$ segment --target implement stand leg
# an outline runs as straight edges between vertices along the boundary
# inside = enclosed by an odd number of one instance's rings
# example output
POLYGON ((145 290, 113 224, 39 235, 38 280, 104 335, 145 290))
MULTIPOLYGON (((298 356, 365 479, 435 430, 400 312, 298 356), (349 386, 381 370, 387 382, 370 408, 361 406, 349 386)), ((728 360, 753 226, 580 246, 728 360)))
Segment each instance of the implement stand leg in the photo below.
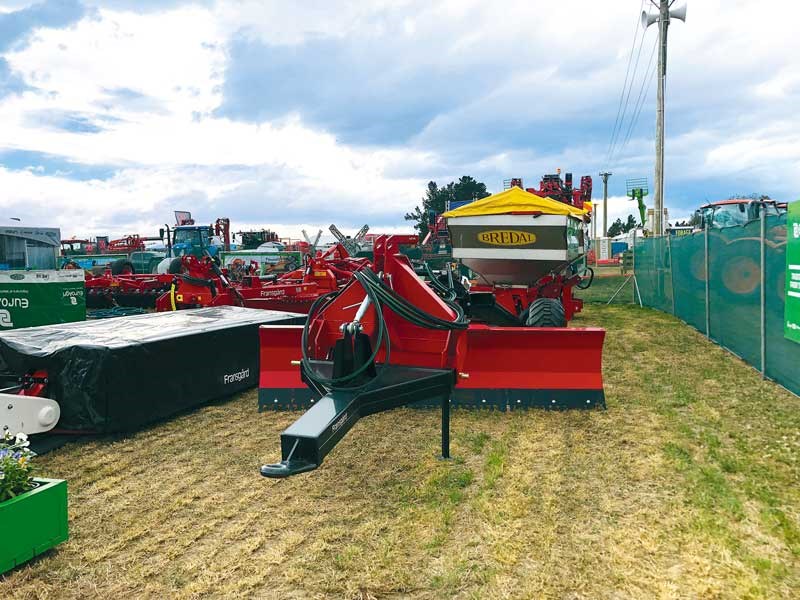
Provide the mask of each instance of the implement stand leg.
POLYGON ((442 446, 442 459, 450 459, 450 433, 449 429, 450 419, 450 398, 447 396, 443 396, 441 406, 441 424, 442 446))

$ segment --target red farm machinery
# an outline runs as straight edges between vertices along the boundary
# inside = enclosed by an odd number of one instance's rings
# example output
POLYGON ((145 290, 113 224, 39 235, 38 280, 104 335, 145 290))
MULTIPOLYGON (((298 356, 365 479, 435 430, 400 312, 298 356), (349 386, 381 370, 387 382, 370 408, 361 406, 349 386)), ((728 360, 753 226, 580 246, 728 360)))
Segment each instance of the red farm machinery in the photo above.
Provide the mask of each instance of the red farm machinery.
POLYGON ((354 271, 367 267, 369 263, 366 258, 352 258, 343 246, 337 245, 315 255, 306 254, 302 267, 281 275, 258 275, 258 264, 237 264, 232 268, 221 268, 211 256, 199 258, 189 254, 176 258, 170 273, 143 275, 128 274, 112 275, 109 270, 98 276, 86 275, 87 305, 94 308, 104 308, 118 305, 152 308, 159 312, 213 306, 236 306, 306 313, 319 296, 335 291, 348 282, 354 271))
POLYGON ((261 467, 262 476, 277 478, 313 470, 360 417, 408 404, 442 406, 442 454, 449 456, 449 417, 450 405, 510 410, 529 407, 562 408, 590 408, 605 405, 601 369, 604 330, 595 328, 569 328, 540 322, 527 326, 518 314, 513 323, 500 325, 470 319, 454 288, 441 284, 427 285, 416 274, 408 258, 400 253, 400 245, 414 241, 408 235, 376 238, 372 267, 355 271, 351 280, 337 293, 320 297, 312 306, 305 326, 261 326, 259 410, 311 408, 281 435, 282 461, 261 467))

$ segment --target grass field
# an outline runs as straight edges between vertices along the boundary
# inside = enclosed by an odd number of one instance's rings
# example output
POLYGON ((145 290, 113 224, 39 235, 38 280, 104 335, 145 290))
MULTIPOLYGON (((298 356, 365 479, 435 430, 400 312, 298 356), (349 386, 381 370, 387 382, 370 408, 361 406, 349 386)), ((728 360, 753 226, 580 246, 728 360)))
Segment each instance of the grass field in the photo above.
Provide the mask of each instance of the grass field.
POLYGON ((0 579, 1 598, 126 598, 130 597, 355 598, 788 598, 800 596, 800 399, 761 378, 754 370, 668 315, 636 307, 589 305, 575 324, 607 327, 604 365, 608 411, 499 413, 455 411, 452 422, 454 461, 438 461, 438 413, 405 409, 363 419, 315 472, 283 481, 264 480, 258 473, 259 464, 279 458, 279 434, 297 415, 284 413, 257 413, 255 391, 128 437, 73 444, 40 458, 41 473, 69 480, 71 541, 0 579))
MULTIPOLYGON (((589 288, 585 290, 576 290, 575 295, 587 302, 594 302, 606 304, 625 281, 618 266, 600 266, 593 268, 595 276, 589 288)), ((613 300, 612 304, 629 304, 634 303, 632 282, 630 280, 613 300)))

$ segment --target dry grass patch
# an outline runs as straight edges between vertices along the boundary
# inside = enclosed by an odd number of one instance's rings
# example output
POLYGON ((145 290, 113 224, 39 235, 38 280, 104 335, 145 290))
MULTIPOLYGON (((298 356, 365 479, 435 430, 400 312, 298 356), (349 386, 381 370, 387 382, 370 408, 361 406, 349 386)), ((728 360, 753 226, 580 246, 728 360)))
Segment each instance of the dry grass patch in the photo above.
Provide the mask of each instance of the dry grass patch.
POLYGON ((41 458, 41 472, 70 480, 71 541, 0 580, 0 598, 214 597, 269 598, 513 598, 524 597, 579 598, 792 597, 800 594, 798 453, 800 424, 797 397, 759 378, 753 370, 670 317, 646 309, 591 306, 576 324, 599 324, 608 327, 605 359, 608 411, 500 413, 455 411, 452 422, 454 461, 438 461, 438 412, 406 409, 367 418, 359 423, 316 472, 283 481, 264 480, 257 466, 279 457, 279 434, 297 415, 286 413, 257 413, 255 392, 195 412, 127 438, 73 444, 41 458))

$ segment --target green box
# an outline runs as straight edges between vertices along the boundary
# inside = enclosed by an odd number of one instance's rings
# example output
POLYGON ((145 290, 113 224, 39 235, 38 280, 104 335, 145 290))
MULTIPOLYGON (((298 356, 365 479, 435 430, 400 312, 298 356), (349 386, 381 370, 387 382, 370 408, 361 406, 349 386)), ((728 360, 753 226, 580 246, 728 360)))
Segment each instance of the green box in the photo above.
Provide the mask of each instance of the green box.
POLYGON ((35 326, 85 320, 85 278, 83 270, 69 270, 23 271, 0 271, 0 331, 35 326))
POLYGON ((35 478, 34 482, 38 484, 36 488, 0 504, 0 573, 3 573, 23 563, 68 539, 67 482, 63 480, 35 478))
POLYGON ((787 339, 800 343, 800 200, 789 204, 787 219, 786 281, 785 296, 785 322, 784 334, 787 339))

